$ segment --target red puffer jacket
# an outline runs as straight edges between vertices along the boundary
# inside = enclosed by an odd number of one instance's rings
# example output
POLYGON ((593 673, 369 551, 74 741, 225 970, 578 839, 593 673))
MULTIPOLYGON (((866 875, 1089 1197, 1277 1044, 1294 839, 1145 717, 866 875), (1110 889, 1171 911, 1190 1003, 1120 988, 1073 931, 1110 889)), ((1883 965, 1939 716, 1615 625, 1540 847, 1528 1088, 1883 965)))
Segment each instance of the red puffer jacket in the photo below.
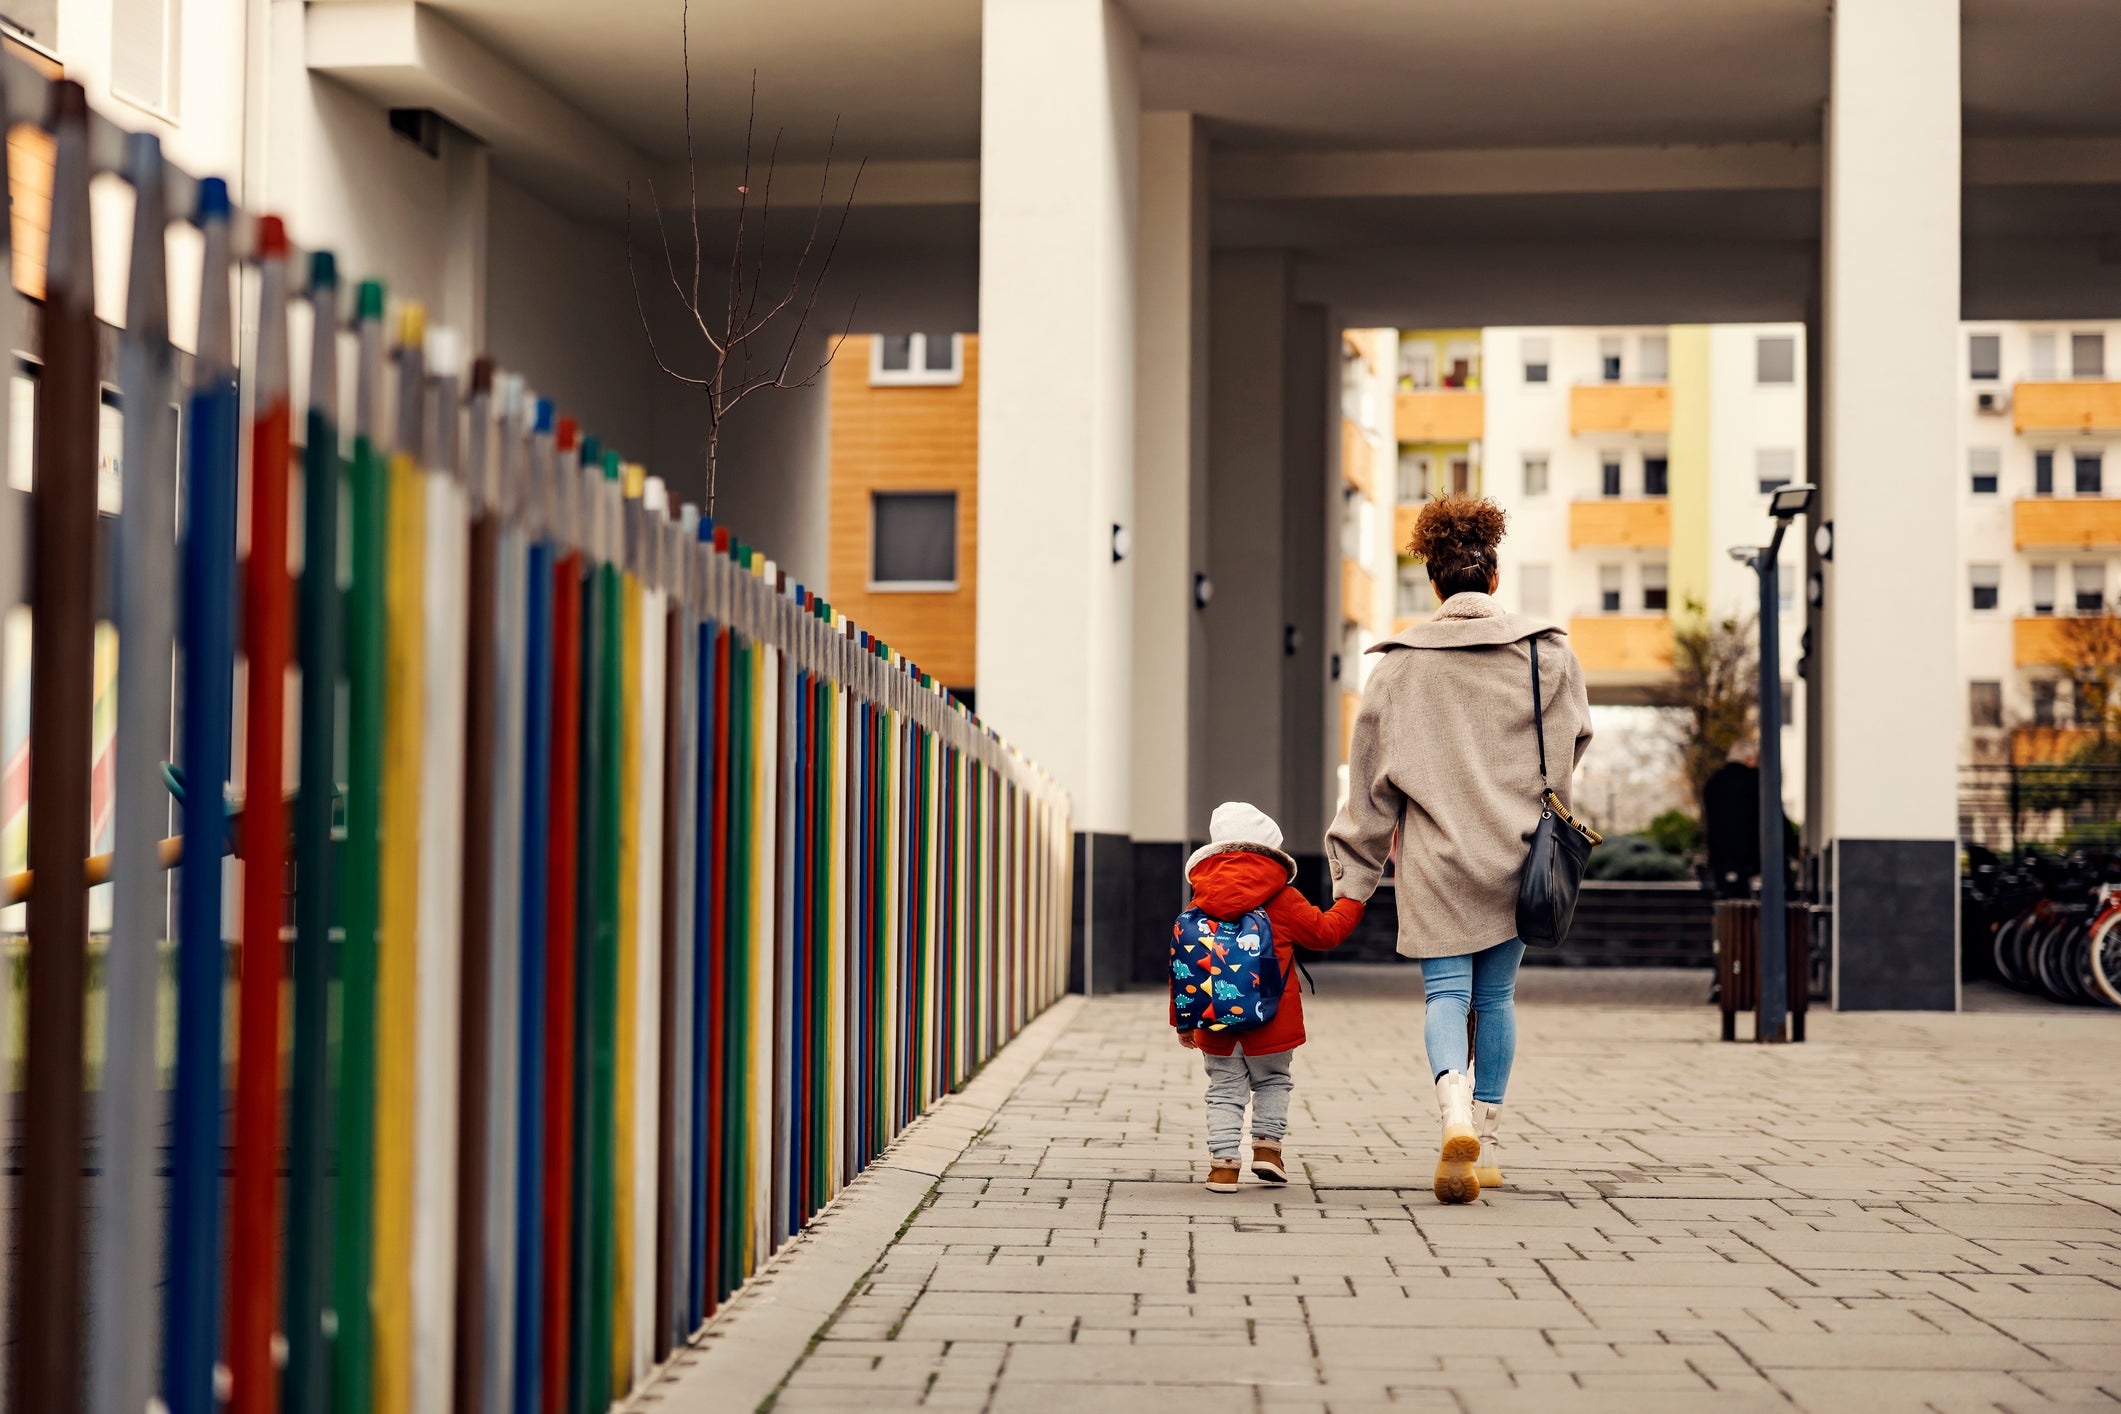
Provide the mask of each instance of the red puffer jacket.
MULTIPOLYGON (((1234 1033, 1201 1031, 1194 1033, 1198 1050, 1228 1056, 1241 1044, 1247 1055, 1263 1055, 1297 1048, 1305 1042, 1299 974, 1295 966, 1295 945, 1322 950, 1339 946, 1362 916, 1362 904, 1353 898, 1341 898, 1327 911, 1316 910, 1291 883, 1289 868, 1279 857, 1239 847, 1204 859, 1188 876, 1194 890, 1193 905, 1219 921, 1233 921, 1255 908, 1265 906, 1285 987, 1274 1018, 1260 1028, 1234 1033)), ((1170 1024, 1178 1022, 1174 1005, 1170 1024)))

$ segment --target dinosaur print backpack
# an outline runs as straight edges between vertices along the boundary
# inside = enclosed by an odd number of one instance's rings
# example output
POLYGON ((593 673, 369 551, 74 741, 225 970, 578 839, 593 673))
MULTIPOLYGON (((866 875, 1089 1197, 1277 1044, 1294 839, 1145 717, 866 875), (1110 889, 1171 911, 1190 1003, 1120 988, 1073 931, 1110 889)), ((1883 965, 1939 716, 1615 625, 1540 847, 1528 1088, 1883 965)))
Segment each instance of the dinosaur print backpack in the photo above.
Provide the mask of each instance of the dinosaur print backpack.
POLYGON ((1285 984, 1274 946, 1270 922, 1264 908, 1250 910, 1239 920, 1219 921, 1195 906, 1181 914, 1174 925, 1170 954, 1171 990, 1179 1030, 1241 1032, 1263 1025, 1275 1015, 1285 984))

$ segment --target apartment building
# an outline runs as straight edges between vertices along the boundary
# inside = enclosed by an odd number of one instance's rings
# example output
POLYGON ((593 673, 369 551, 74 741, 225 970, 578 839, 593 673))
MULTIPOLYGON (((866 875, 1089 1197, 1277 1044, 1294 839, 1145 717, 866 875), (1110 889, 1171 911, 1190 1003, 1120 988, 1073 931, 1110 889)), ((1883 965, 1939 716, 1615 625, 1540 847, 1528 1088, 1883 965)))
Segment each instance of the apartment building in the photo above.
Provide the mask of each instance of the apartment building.
MULTIPOLYGON (((1747 617, 1757 607, 1757 580, 1727 549, 1760 544, 1769 531, 1765 494, 1804 476, 1803 329, 1798 325, 1489 328, 1479 332, 1477 357, 1452 358, 1475 331, 1404 331, 1395 424, 1401 469, 1395 545, 1403 548, 1422 499, 1456 489, 1486 494, 1510 514, 1510 531, 1500 550, 1501 596, 1508 606, 1567 624, 1597 706, 1658 706, 1673 701, 1673 619, 1695 605, 1715 617, 1747 617)), ((1785 684, 1785 797, 1794 811, 1803 798, 1803 697, 1796 667, 1802 652, 1802 547, 1793 536, 1780 556, 1782 678, 1785 684)), ((1402 626, 1432 611, 1436 600, 1419 565, 1402 558, 1396 570, 1395 622, 1402 626)))
POLYGON ((1365 650, 1390 630, 1392 583, 1400 540, 1396 516, 1394 386, 1402 371, 1400 335, 1391 329, 1343 330, 1341 337, 1340 475, 1335 485, 1339 508, 1337 569, 1340 610, 1333 676, 1338 698, 1337 800, 1346 798, 1348 745, 1363 684, 1374 661, 1365 650))
POLYGON ((2070 678, 2070 617, 2104 612, 2121 591, 2121 480, 2121 383, 2110 361, 2121 357, 2121 322, 1966 323, 1960 341, 1960 555, 1962 562, 1959 656, 1964 687, 1962 761, 1976 763, 2049 760, 2065 753, 2089 734, 2092 705, 2078 702, 2070 678))

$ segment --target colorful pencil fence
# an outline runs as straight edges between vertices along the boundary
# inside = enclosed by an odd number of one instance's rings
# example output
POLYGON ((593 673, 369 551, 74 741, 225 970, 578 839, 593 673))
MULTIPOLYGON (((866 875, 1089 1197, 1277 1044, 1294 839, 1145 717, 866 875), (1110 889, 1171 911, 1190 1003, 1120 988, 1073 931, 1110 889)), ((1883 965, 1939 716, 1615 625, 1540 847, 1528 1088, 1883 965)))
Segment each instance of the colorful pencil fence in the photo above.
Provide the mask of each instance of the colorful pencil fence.
POLYGON ((155 1396, 174 1414, 340 1411, 589 1414, 626 1395, 931 1103, 963 1082, 1064 987, 1071 827, 1064 793, 924 674, 524 386, 404 305, 390 333, 383 285, 364 282, 345 311, 332 257, 296 250, 278 220, 235 212, 219 181, 195 181, 87 111, 80 89, 7 64, 0 108, 54 129, 57 166, 33 492, 22 515, 0 481, 0 536, 39 535, 34 575, 20 575, 21 539, 0 539, 0 589, 32 612, 27 873, 0 880, 0 905, 26 900, 29 951, 21 1215, 7 1409, 136 1413, 155 1396), (97 538, 97 379, 86 187, 109 170, 137 188, 128 323, 120 338, 123 496, 114 538, 97 538), (193 358, 171 353, 159 221, 200 227, 205 292, 193 358), (98 638, 118 642, 114 738, 95 755, 114 774, 115 854, 92 860, 92 713, 98 638), (259 331, 240 372, 229 299, 235 270, 255 269, 259 331), (87 888, 107 877, 118 886, 108 934, 91 941, 87 888), (116 596, 97 598, 98 544, 116 545, 116 596), (89 1016, 103 1009, 101 1072, 88 1065, 89 1016))

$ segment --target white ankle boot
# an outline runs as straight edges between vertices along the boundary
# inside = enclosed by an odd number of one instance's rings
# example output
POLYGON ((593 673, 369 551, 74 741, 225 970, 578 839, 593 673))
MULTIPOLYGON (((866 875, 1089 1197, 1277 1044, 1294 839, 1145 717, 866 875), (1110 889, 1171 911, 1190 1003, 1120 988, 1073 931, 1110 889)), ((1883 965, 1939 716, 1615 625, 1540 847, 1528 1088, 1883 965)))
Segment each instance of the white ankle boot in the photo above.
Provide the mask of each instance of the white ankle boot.
POLYGON ((1467 1203, 1479 1198, 1480 1182, 1474 1167, 1480 1156, 1480 1139, 1473 1122, 1470 1078, 1462 1072, 1451 1071, 1436 1078, 1436 1086, 1442 1129, 1440 1155, 1434 1178, 1434 1192, 1439 1201, 1446 1203, 1467 1203))
POLYGON ((1503 1109, 1502 1105, 1476 1101, 1473 1106, 1475 1123, 1479 1142, 1479 1154, 1475 1171, 1481 1189, 1499 1188, 1504 1183, 1500 1167, 1497 1136, 1503 1109))

